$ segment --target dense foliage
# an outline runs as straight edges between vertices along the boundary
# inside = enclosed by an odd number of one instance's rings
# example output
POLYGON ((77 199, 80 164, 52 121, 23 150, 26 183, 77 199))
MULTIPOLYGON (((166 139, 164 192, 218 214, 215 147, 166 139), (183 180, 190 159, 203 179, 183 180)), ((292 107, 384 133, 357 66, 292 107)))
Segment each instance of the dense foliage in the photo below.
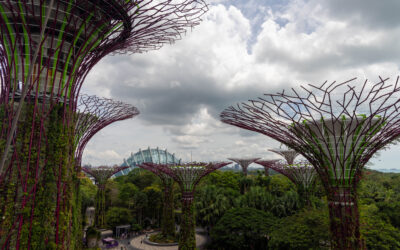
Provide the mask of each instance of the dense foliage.
MULTIPOLYGON (((210 234, 211 242, 208 246, 209 249, 330 249, 329 220, 326 198, 320 183, 316 183, 310 205, 301 202, 295 186, 285 177, 279 174, 275 174, 265 177, 262 172, 250 172, 246 178, 240 172, 226 171, 215 171, 203 179, 196 189, 194 207, 189 209, 195 214, 196 225, 205 228, 210 234)), ((393 249, 400 248, 400 216, 398 212, 400 208, 400 174, 385 174, 373 171, 364 171, 358 194, 361 219, 361 226, 362 238, 368 249, 393 249)), ((108 227, 114 229, 117 224, 131 224, 135 229, 146 228, 159 228, 163 219, 162 213, 163 203, 163 185, 159 178, 148 171, 137 169, 128 174, 109 181, 106 190, 106 203, 108 227)), ((182 218, 179 187, 175 184, 171 187, 174 191, 173 204, 176 215, 176 226, 182 218)), ((93 186, 84 185, 82 195, 83 208, 93 203, 94 193, 93 186)))
MULTIPOLYGON (((74 143, 73 142, 74 124, 69 124, 67 118, 70 114, 64 111, 64 105, 54 105, 43 120, 38 113, 35 106, 26 104, 23 110, 23 118, 18 123, 18 132, 15 137, 15 152, 18 152, 18 158, 14 153, 5 161, 10 170, 0 188, 1 197, 0 203, 0 244, 6 248, 35 249, 51 249, 56 245, 66 248, 73 249, 79 248, 82 235, 81 223, 79 219, 81 214, 80 205, 79 181, 76 175, 72 152, 74 143), (7 193, 4 196, 4 189, 7 193), (33 127, 42 129, 32 129, 33 127)), ((7 120, 2 120, 3 124, 7 124, 7 120)))
POLYGON ((233 208, 225 213, 212 230, 211 235, 213 239, 213 248, 220 249, 267 249, 269 236, 277 220, 272 214, 253 208, 233 208))

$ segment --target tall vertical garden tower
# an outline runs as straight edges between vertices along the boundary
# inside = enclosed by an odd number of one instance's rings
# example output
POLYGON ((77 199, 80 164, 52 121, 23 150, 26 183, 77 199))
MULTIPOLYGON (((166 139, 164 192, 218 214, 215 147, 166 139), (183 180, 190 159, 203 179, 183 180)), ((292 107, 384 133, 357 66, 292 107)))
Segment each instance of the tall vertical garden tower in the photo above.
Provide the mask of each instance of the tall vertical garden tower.
POLYGON ((159 170, 157 167, 152 166, 149 164, 142 164, 138 166, 149 171, 150 171, 159 177, 162 183, 164 192, 163 197, 163 208, 161 226, 161 232, 162 236, 167 238, 170 237, 175 238, 175 229, 174 196, 173 187, 174 181, 172 177, 159 170))
POLYGON ((360 249, 364 247, 360 237, 359 213, 357 203, 357 187, 363 168, 375 153, 400 135, 400 94, 399 77, 391 84, 388 79, 379 78, 377 82, 373 83, 366 80, 360 83, 354 79, 344 82, 325 83, 320 86, 303 87, 302 91, 295 90, 290 94, 284 92, 276 94, 268 94, 264 97, 227 109, 220 115, 223 122, 264 134, 275 139, 302 154, 314 167, 326 191, 330 216, 330 223, 332 239, 332 248, 337 249, 360 249))
POLYGON ((72 217, 70 206, 73 190, 63 189, 64 183, 72 181, 76 176, 74 158, 75 114, 79 92, 85 78, 93 66, 109 53, 139 53, 158 48, 181 38, 181 34, 199 23, 201 15, 208 9, 203 0, 108 0, 5 0, 0 2, 0 118, 1 122, 0 133, 0 215, 0 249, 44 249, 56 246, 60 249, 73 248, 74 240, 68 230, 68 224, 72 217))
POLYGON ((192 250, 196 249, 195 229, 194 206, 194 193, 197 185, 203 177, 220 168, 229 164, 229 162, 224 162, 222 163, 190 163, 182 165, 173 165, 149 163, 143 163, 141 167, 152 168, 169 176, 179 184, 182 195, 181 199, 182 203, 182 211, 179 241, 179 249, 185 249, 192 250))
POLYGON ((94 178, 97 188, 98 188, 95 201, 96 202, 95 213, 95 226, 99 228, 103 228, 106 224, 105 215, 105 190, 108 179, 112 177, 116 173, 124 169, 128 168, 127 166, 123 167, 115 166, 109 167, 111 166, 100 166, 98 167, 83 167, 82 170, 94 178))

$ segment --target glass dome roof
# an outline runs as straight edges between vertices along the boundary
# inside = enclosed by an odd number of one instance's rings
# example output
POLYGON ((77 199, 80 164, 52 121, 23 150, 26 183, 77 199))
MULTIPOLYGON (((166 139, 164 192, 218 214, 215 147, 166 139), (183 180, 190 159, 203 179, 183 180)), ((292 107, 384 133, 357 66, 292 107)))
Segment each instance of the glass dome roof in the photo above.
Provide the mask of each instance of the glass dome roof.
POLYGON ((165 150, 160 150, 158 147, 154 149, 147 148, 149 149, 143 150, 142 151, 140 148, 138 152, 134 154, 132 153, 129 158, 125 159, 124 160, 123 164, 120 166, 128 166, 130 167, 126 169, 121 171, 114 175, 117 177, 118 176, 129 174, 128 173, 139 165, 145 162, 149 162, 161 164, 179 164, 181 163, 181 159, 176 158, 175 155, 170 153, 165 150))

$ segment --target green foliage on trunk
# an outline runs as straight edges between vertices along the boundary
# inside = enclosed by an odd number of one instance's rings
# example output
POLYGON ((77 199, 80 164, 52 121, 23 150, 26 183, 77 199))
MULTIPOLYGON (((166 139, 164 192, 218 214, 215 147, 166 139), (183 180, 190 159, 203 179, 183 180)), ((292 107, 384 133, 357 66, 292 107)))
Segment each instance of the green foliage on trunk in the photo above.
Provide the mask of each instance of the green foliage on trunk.
POLYGON ((166 238, 170 237, 174 238, 175 236, 175 222, 174 207, 174 203, 173 196, 174 198, 173 187, 172 182, 167 184, 164 187, 163 208, 161 226, 161 234, 166 238))
MULTIPOLYGON (((74 168, 73 153, 73 134, 74 124, 67 124, 69 113, 64 111, 64 105, 56 105, 43 118, 37 109, 42 108, 41 104, 36 107, 26 104, 19 122, 13 149, 14 154, 7 159, 6 164, 11 170, 5 179, 4 185, 0 188, 7 194, 1 206, 1 212, 4 212, 4 217, 0 218, 0 225, 2 229, 0 233, 0 245, 5 239, 5 235, 10 235, 10 248, 16 247, 18 243, 21 249, 46 249, 55 247, 59 249, 63 248, 76 249, 75 243, 80 237, 79 208, 76 204, 79 199, 77 191, 78 182, 74 168), (11 225, 21 225, 20 236, 18 236, 19 228, 11 225), (58 236, 58 246, 54 245, 58 236)), ((49 104, 45 104, 46 109, 49 104)))
POLYGON ((189 250, 196 249, 195 227, 194 208, 193 203, 191 202, 187 202, 183 201, 182 204, 182 214, 180 231, 179 240, 179 250, 189 250))

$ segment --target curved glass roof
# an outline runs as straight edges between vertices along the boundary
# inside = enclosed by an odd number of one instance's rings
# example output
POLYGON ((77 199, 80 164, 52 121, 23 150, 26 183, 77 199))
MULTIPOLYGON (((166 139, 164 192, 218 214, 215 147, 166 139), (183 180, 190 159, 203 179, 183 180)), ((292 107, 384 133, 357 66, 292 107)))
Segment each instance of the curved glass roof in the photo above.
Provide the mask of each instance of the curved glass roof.
POLYGON ((179 164, 181 163, 181 159, 176 158, 175 155, 170 153, 165 150, 160 150, 159 148, 151 149, 149 148, 145 150, 138 149, 140 150, 138 152, 134 154, 132 153, 129 158, 125 159, 124 160, 123 164, 120 166, 128 166, 130 167, 126 169, 119 172, 115 174, 115 177, 128 174, 132 169, 137 168, 137 166, 145 162, 149 162, 161 164, 179 164))

